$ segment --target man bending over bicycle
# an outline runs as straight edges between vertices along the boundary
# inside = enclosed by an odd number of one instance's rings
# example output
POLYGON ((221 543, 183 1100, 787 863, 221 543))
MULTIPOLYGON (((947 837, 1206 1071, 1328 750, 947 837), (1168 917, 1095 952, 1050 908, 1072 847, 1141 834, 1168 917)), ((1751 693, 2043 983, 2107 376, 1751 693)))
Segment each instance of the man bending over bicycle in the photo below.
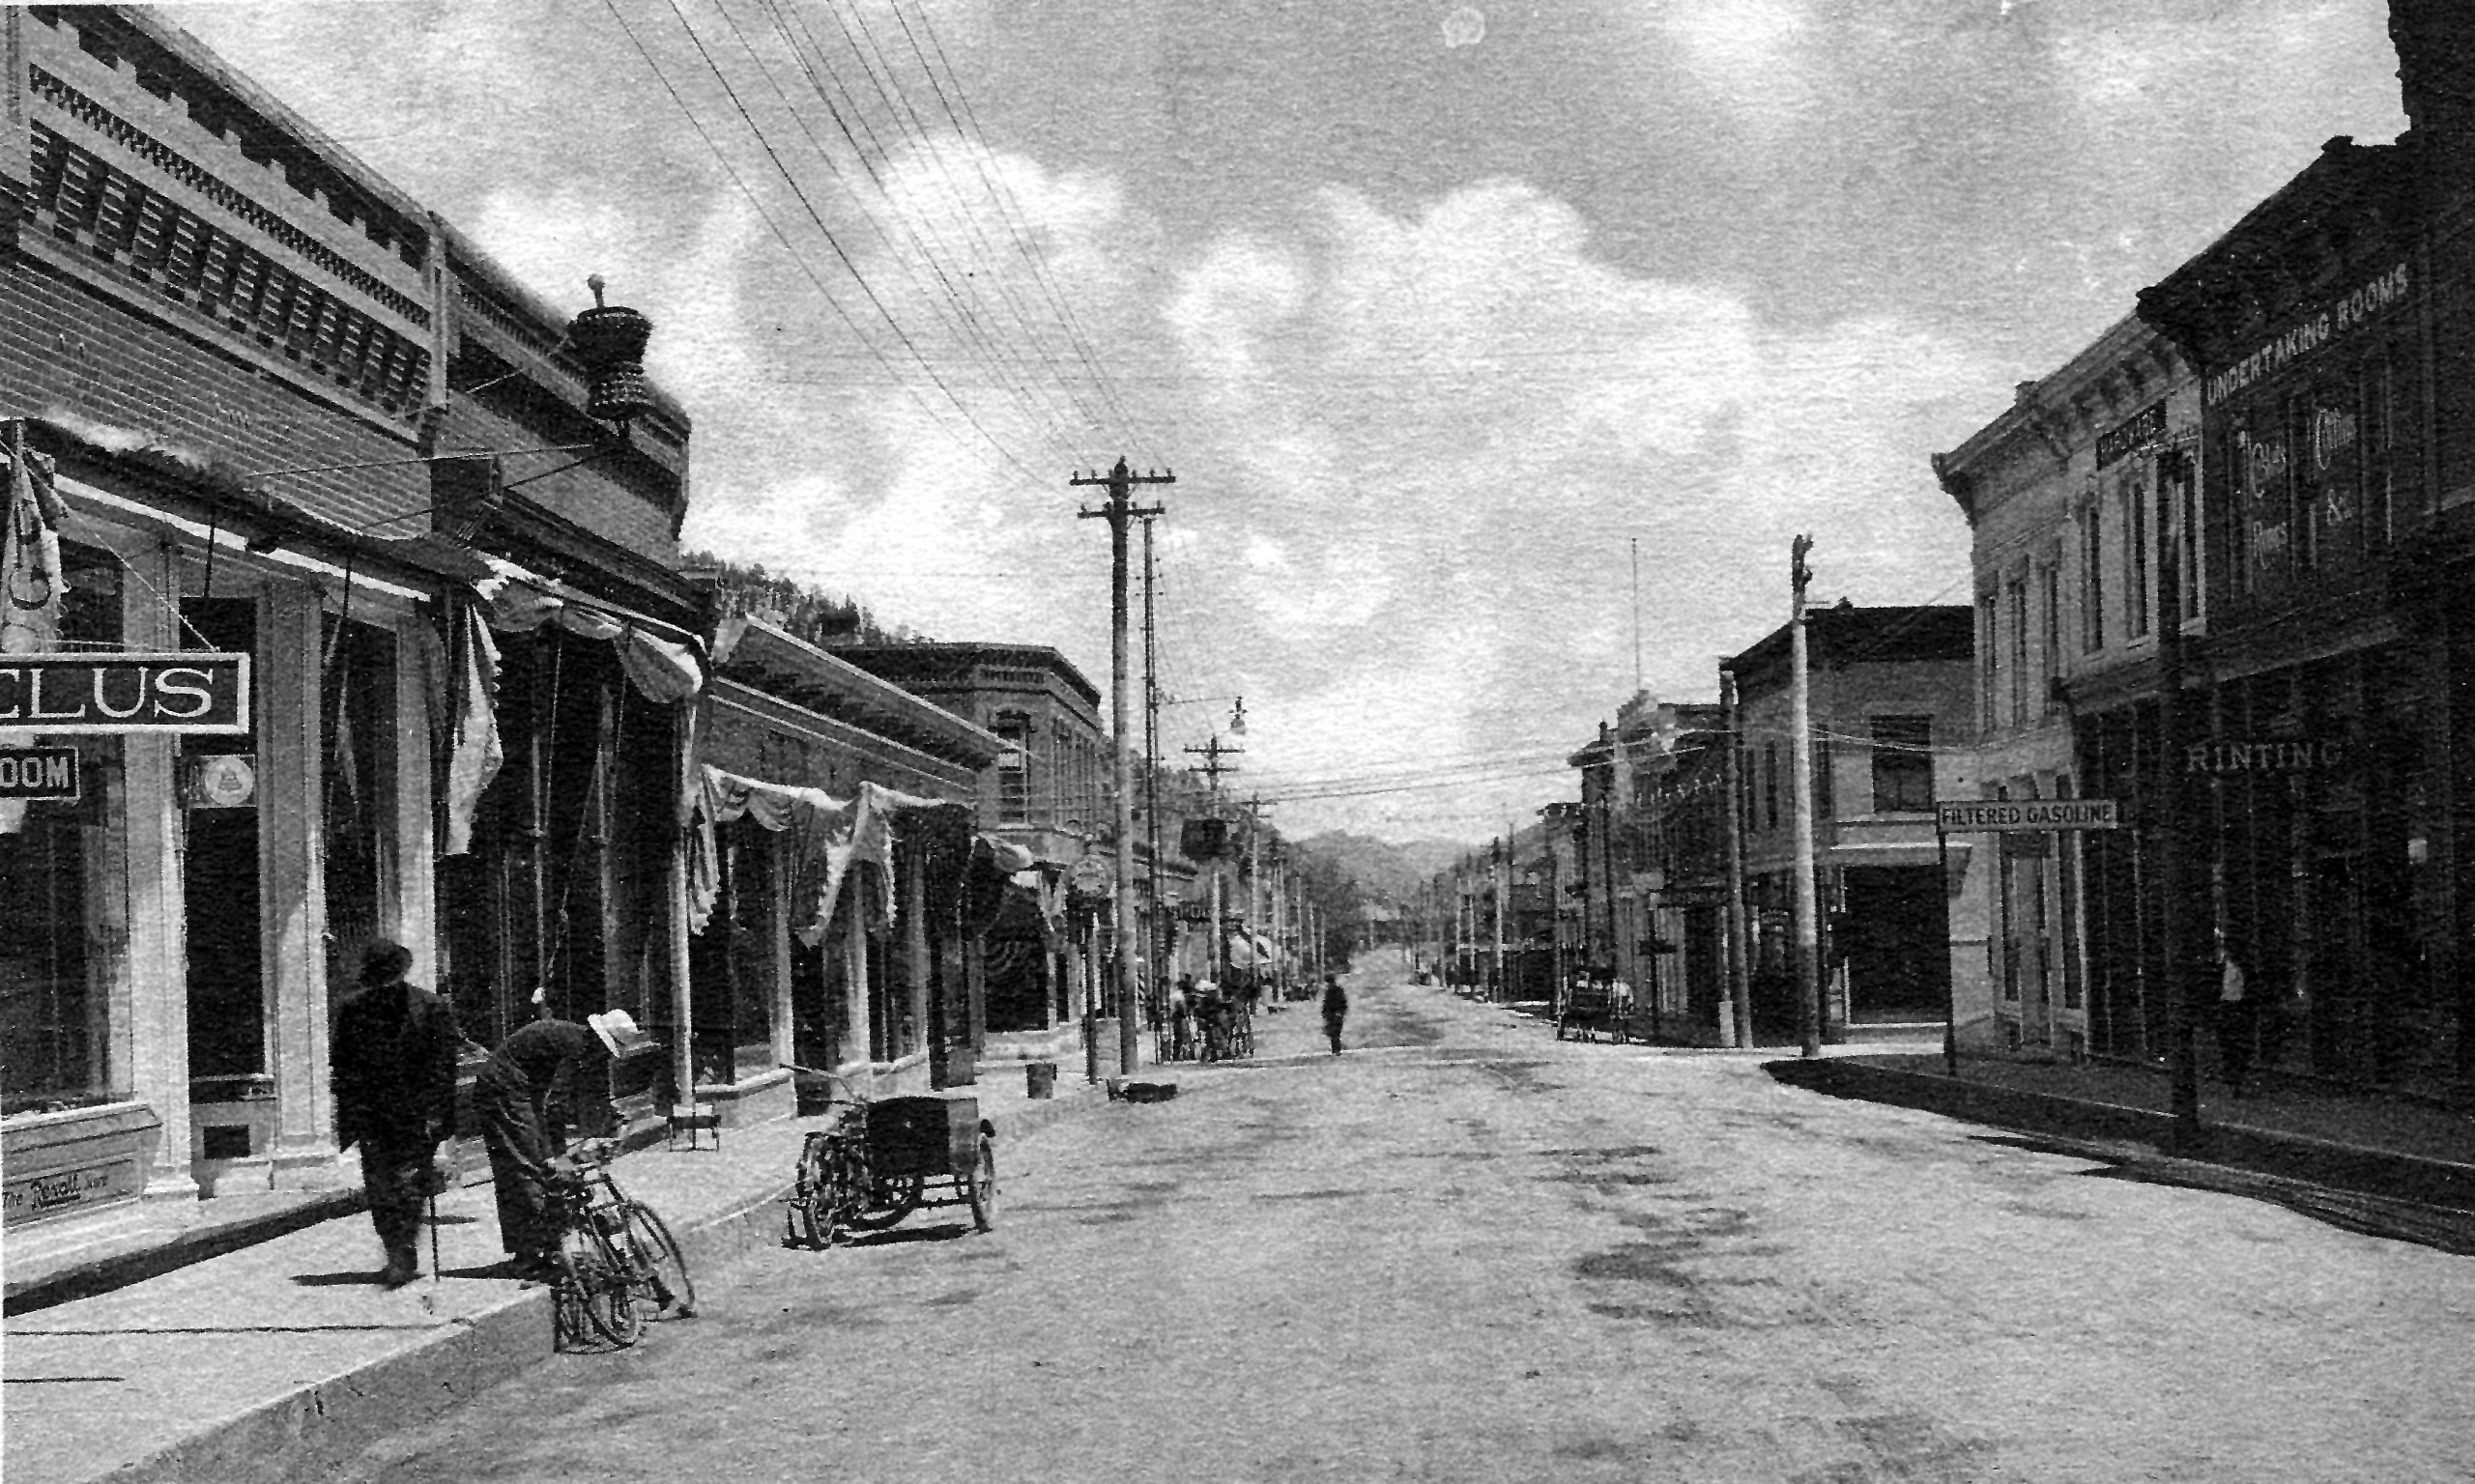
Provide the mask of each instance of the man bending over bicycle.
POLYGON ((544 1116, 551 1090, 563 1074, 567 1080, 570 1109, 584 1133, 604 1136, 616 1130, 617 1115, 607 1095, 610 1061, 651 1043, 626 1012, 615 1010, 575 1022, 547 1017, 525 1024, 504 1040, 475 1079, 473 1104, 490 1158, 504 1246, 518 1276, 540 1281, 554 1274, 558 1224, 551 1213, 550 1188, 558 1175, 549 1161, 561 1147, 551 1138, 544 1116))

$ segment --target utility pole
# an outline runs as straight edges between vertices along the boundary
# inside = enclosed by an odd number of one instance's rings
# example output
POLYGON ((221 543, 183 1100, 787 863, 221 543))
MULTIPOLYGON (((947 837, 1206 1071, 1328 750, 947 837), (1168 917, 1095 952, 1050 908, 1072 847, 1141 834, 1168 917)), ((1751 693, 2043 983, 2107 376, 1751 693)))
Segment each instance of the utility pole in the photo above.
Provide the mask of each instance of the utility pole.
POLYGON ((1793 862, 1798 1000, 1802 1057, 1820 1056, 1822 1019, 1817 886, 1816 878, 1808 674, 1809 662, 1805 609, 1811 572, 1805 560, 1814 544, 1809 536, 1799 534, 1792 543, 1791 695, 1791 754, 1794 858, 1793 862))
MULTIPOLYGON (((2199 833, 2191 816, 2191 786, 2184 759, 2188 738, 2190 708, 2182 694, 2185 649, 2182 627, 2180 542, 2189 534, 2179 529, 2178 514, 2171 509, 2163 527, 2158 572, 2158 686, 2162 828, 2156 829, 2162 883, 2161 944, 2168 978, 2170 1100, 2176 1139, 2188 1149, 2202 1138, 2196 1025, 2201 980, 2195 969, 2202 931, 2194 909, 2190 842, 2199 833)), ((2171 487, 2161 467, 2159 485, 2171 487)))
POLYGON ((1133 486, 1174 484, 1173 472, 1132 473, 1122 455, 1106 474, 1074 475, 1070 487, 1105 487, 1108 499, 1102 509, 1078 511, 1079 518, 1108 520, 1111 541, 1111 579, 1112 742, 1114 757, 1116 983, 1121 1074, 1132 1075, 1137 1066, 1138 1031, 1136 1021, 1134 957, 1129 940, 1135 918, 1133 903, 1133 786, 1129 734, 1129 521, 1139 516, 1164 514, 1165 506, 1137 507, 1131 502, 1133 486))
MULTIPOLYGON (((1262 940, 1263 914, 1260 902, 1262 894, 1261 862, 1261 834, 1264 807, 1259 795, 1248 800, 1249 821, 1249 871, 1246 924, 1251 948, 1262 940)), ((1258 953, 1255 973, 1259 992, 1263 989, 1262 980, 1267 970, 1274 966, 1263 962, 1258 953)), ((1277 971, 1270 986, 1275 1006, 1280 1002, 1277 971)))
POLYGON ((1501 1001, 1510 999, 1505 964, 1506 931, 1505 910, 1509 880, 1511 849, 1509 842, 1498 842, 1492 852, 1491 885, 1494 898, 1493 951, 1494 992, 1491 998, 1501 1001))
MULTIPOLYGON (((1222 861, 1226 858, 1224 851, 1210 863, 1210 940, 1207 946, 1207 962, 1214 983, 1219 984, 1224 977, 1225 951, 1223 919, 1222 861)), ((1243 754, 1245 749, 1223 745, 1215 731, 1203 747, 1186 746, 1183 752, 1205 756, 1206 761, 1201 770, 1206 774, 1210 790, 1212 818, 1223 818, 1221 800, 1221 775, 1238 771, 1236 765, 1223 762, 1223 756, 1243 754)))
POLYGON ((1156 668, 1155 576, 1152 513, 1140 516, 1143 526, 1143 601, 1145 732, 1145 812, 1148 853, 1147 882, 1151 910, 1151 930, 1147 946, 1155 992, 1164 1004, 1170 980, 1170 935, 1173 928, 1163 899, 1162 857, 1158 788, 1160 762, 1158 734, 1159 696, 1156 668))
POLYGON ((1720 675, 1725 755, 1722 760, 1723 785, 1726 792, 1723 832, 1726 878, 1726 925, 1729 990, 1735 1020, 1734 1044, 1749 1049, 1756 1044, 1750 998, 1750 940, 1746 904, 1742 830, 1741 734, 1735 671, 1722 666, 1720 675))

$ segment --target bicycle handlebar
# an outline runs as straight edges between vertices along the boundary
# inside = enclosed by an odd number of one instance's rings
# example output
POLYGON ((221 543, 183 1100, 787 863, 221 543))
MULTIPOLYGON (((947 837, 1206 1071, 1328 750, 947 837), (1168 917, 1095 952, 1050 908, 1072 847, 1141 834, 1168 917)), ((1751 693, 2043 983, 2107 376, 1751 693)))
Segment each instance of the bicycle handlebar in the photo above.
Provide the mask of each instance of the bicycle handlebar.
POLYGON ((848 1100, 858 1103, 864 1103, 872 1100, 868 1093, 864 1092, 849 1076, 823 1069, 789 1062, 780 1062, 778 1066, 793 1071, 820 1077, 842 1086, 849 1095, 848 1100))

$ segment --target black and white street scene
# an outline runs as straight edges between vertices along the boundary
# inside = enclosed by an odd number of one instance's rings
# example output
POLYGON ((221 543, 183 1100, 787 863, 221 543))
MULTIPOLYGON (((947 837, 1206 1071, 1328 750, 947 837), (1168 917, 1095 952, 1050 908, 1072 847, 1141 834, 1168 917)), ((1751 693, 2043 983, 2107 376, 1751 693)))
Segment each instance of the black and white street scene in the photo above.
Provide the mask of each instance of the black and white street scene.
POLYGON ((2475 12, 2455 0, 235 0, 188 5, 0 5, 0 1470, 9 1484, 470 1484, 474 1481, 1775 1481, 1779 1484, 2475 1484, 2475 12))

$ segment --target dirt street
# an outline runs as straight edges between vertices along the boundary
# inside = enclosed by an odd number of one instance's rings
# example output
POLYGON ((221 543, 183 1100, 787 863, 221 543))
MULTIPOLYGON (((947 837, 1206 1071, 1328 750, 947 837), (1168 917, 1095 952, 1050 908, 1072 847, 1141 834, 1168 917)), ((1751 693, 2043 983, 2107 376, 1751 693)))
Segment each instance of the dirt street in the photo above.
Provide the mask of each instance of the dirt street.
POLYGON ((1748 1058, 1555 1042, 1544 1025, 1365 975, 1345 1056, 1324 1056, 1311 1006, 1266 1018, 1263 1069, 1181 1070, 1178 1100, 1097 1110, 1002 1149, 999 1230, 983 1237, 932 1212, 853 1249, 767 1253, 707 1279, 704 1319, 662 1327, 633 1353, 557 1358, 368 1460, 386 1484, 569 1478, 615 1480, 1747 1480, 2429 1481, 2475 1479, 2475 1261, 2338 1231, 2271 1205, 2119 1180, 1996 1130, 1780 1088, 1748 1058))

